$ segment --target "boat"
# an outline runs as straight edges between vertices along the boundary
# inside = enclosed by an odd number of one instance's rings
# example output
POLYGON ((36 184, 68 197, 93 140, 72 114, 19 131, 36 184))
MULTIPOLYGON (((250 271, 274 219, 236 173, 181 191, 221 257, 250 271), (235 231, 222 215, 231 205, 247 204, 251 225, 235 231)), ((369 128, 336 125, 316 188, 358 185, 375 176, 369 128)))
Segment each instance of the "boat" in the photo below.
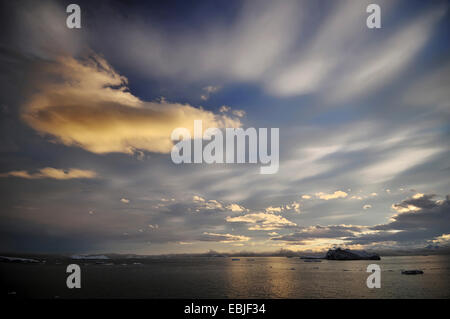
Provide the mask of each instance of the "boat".
POLYGON ((241 259, 237 258, 232 258, 232 261, 239 261, 241 259))

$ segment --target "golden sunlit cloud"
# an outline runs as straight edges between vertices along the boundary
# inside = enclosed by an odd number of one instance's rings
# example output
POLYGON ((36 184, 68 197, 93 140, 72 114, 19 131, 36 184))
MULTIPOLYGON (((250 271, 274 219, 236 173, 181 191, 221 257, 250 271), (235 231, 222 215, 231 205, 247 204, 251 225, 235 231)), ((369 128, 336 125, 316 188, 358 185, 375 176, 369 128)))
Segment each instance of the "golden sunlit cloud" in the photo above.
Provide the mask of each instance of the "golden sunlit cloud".
POLYGON ((178 244, 183 245, 191 245, 194 243, 188 242, 179 241, 178 244))
POLYGON ((28 179, 43 179, 45 178, 61 180, 74 179, 82 179, 93 178, 97 177, 97 173, 93 171, 89 170, 85 170, 73 168, 66 170, 47 167, 38 170, 38 172, 30 173, 24 170, 11 171, 9 172, 0 174, 0 177, 16 177, 28 179))
POLYGON ((283 228, 288 227, 296 226, 296 224, 292 222, 281 216, 270 213, 253 213, 234 217, 229 216, 225 217, 227 222, 241 222, 243 223, 254 224, 247 229, 251 230, 275 230, 283 228))
POLYGON ((326 200, 341 198, 344 198, 348 196, 348 195, 346 192, 338 190, 338 191, 333 192, 335 193, 328 194, 321 192, 315 194, 317 198, 323 199, 326 200))
POLYGON ((450 242, 450 234, 444 234, 440 236, 439 236, 432 240, 433 243, 438 244, 449 244, 450 242))
POLYGON ((232 211, 233 212, 242 212, 246 210, 245 208, 237 204, 233 203, 229 205, 226 208, 232 211))
POLYGON ((280 212, 282 211, 282 207, 276 207, 270 206, 266 208, 266 212, 272 213, 276 212, 280 212))
POLYGON ((184 127, 193 132, 194 120, 202 120, 205 128, 241 127, 239 119, 217 114, 185 104, 171 103, 164 100, 153 102, 145 102, 127 91, 127 79, 116 72, 103 58, 95 55, 86 60, 80 61, 70 57, 61 57, 57 62, 46 67, 45 71, 50 75, 58 77, 61 81, 57 82, 45 81, 40 86, 40 91, 31 97, 23 110, 22 117, 27 124, 40 133, 54 137, 54 141, 69 146, 77 146, 91 152, 100 154, 114 152, 132 154, 140 150, 162 153, 170 153, 173 144, 170 138, 172 130, 178 127, 184 127))
POLYGON ((130 200, 125 198, 121 198, 120 200, 121 202, 126 204, 130 203, 130 200))
POLYGON ((241 235, 223 234, 214 233, 208 232, 204 232, 203 235, 202 240, 205 241, 215 241, 223 243, 230 243, 237 242, 248 241, 252 238, 245 236, 241 235))
POLYGON ((398 204, 394 204, 390 207, 399 213, 411 212, 412 211, 417 211, 421 210, 421 208, 413 205, 398 204))

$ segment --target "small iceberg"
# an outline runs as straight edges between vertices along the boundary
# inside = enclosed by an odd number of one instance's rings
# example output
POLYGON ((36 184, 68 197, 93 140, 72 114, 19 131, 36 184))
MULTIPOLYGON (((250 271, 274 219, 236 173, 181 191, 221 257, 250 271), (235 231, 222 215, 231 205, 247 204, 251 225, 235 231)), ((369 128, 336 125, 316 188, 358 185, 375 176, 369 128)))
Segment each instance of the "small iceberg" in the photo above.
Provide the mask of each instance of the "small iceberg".
POLYGON ((425 273, 421 270, 405 270, 401 271, 401 274, 410 275, 414 275, 421 274, 425 273))

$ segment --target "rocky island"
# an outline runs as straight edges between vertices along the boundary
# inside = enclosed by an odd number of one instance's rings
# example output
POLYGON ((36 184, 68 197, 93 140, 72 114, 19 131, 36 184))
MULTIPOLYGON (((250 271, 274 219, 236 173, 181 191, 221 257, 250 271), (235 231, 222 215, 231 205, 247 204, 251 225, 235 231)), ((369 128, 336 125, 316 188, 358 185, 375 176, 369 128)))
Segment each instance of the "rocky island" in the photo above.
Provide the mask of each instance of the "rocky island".
POLYGON ((369 253, 365 251, 361 250, 355 250, 336 248, 337 249, 332 249, 328 250, 327 255, 326 253, 325 259, 332 260, 379 260, 381 259, 379 255, 374 253, 369 253))

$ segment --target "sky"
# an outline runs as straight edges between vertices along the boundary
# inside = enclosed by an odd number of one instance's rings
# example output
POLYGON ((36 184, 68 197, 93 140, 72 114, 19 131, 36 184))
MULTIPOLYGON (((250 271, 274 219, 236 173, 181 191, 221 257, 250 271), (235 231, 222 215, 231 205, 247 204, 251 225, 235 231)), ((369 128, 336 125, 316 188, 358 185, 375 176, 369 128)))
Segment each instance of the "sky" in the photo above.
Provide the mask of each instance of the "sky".
POLYGON ((263 252, 285 249, 309 252, 323 251, 335 246, 372 250, 427 248, 437 250, 450 246, 450 76, 449 3, 445 1, 203 1, 125 2, 121 1, 77 2, 81 9, 81 29, 69 29, 66 25, 68 1, 6 1, 1 4, 0 35, 0 251, 17 252, 89 253, 107 252, 149 254, 250 251, 263 252), (280 165, 277 174, 260 175, 259 164, 173 164, 171 132, 178 127, 192 128, 195 120, 203 120, 203 127, 279 128, 280 165), (381 29, 368 29, 366 5, 375 2, 381 7, 381 29))

